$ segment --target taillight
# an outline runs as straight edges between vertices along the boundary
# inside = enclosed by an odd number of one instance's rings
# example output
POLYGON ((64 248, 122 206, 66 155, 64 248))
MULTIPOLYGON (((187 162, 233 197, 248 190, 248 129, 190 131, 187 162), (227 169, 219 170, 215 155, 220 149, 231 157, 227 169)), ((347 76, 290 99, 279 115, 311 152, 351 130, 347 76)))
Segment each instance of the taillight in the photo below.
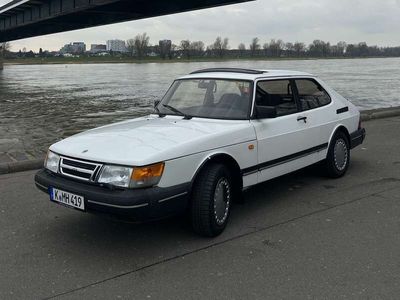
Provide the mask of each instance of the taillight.
POLYGON ((362 126, 361 121, 361 117, 360 115, 358 126, 359 131, 361 128, 361 124, 362 126))

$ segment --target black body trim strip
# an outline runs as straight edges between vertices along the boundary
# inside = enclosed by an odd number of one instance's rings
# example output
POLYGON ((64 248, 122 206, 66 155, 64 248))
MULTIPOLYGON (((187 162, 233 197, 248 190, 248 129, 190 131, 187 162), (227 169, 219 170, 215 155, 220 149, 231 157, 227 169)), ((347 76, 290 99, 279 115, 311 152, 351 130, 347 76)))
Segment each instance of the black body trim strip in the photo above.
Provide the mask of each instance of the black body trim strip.
POLYGON ((245 176, 255 172, 289 162, 297 159, 325 149, 328 147, 328 143, 326 143, 319 145, 293 154, 292 154, 279 158, 269 161, 261 163, 257 165, 243 169, 242 170, 242 175, 245 176))
POLYGON ((339 114, 349 111, 349 107, 347 106, 339 109, 337 109, 337 114, 339 114))

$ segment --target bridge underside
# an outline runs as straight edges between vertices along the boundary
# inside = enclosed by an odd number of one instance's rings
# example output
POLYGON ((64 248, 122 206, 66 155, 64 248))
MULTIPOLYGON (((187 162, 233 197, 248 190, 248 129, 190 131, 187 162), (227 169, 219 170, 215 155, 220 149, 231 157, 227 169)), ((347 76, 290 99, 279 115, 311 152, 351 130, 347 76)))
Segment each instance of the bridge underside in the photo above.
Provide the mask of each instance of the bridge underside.
POLYGON ((42 35, 103 25, 164 15, 205 8, 250 1, 253 0, 15 0, 10 3, 0 8, 0 42, 10 41, 25 38, 42 35))

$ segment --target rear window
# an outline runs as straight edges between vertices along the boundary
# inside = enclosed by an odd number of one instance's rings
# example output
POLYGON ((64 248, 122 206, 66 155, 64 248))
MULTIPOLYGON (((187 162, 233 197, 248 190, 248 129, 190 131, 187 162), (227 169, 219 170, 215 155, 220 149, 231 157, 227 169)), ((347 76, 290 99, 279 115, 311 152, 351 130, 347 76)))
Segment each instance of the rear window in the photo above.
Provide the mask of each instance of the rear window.
POLYGON ((277 116, 282 116, 292 114, 298 111, 296 103, 293 94, 292 86, 290 80, 270 80, 266 81, 262 81, 258 82, 257 86, 256 97, 256 106, 264 106, 275 107, 277 112, 277 116))
POLYGON ((296 79, 295 81, 299 95, 299 99, 301 106, 302 110, 308 110, 320 107, 328 104, 332 101, 329 95, 322 87, 322 86, 313 80, 309 79, 296 79))

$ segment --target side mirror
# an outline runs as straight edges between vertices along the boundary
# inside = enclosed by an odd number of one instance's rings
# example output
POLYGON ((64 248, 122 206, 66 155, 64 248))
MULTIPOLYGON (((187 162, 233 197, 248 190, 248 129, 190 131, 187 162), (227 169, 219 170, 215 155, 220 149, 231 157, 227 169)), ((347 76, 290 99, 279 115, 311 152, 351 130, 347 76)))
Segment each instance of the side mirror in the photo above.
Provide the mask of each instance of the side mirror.
POLYGON ((277 112, 276 107, 272 106, 256 106, 255 109, 255 114, 256 118, 260 119, 269 118, 276 118, 277 116, 277 112))
POLYGON ((154 103, 154 107, 157 107, 160 102, 160 100, 155 100, 154 103))

